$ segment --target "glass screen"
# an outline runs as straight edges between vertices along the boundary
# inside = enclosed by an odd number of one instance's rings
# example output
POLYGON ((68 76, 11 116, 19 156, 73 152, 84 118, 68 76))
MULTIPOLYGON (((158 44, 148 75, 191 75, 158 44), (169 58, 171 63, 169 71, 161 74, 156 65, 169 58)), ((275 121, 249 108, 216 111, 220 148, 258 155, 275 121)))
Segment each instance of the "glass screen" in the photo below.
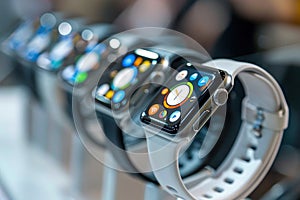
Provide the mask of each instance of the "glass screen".
POLYGON ((204 67, 195 67, 187 61, 181 67, 177 68, 172 76, 160 90, 146 109, 142 112, 141 117, 142 122, 155 126, 172 134, 176 134, 181 126, 186 123, 192 118, 208 99, 215 87, 220 85, 221 81, 220 71, 204 67))
POLYGON ((98 87, 96 89, 95 97, 98 102, 107 107, 111 109, 111 104, 116 111, 126 105, 131 94, 133 85, 137 86, 145 80, 151 73, 153 69, 161 60, 160 55, 152 51, 143 49, 138 49, 134 51, 127 54, 110 65, 103 74, 99 81, 98 87))

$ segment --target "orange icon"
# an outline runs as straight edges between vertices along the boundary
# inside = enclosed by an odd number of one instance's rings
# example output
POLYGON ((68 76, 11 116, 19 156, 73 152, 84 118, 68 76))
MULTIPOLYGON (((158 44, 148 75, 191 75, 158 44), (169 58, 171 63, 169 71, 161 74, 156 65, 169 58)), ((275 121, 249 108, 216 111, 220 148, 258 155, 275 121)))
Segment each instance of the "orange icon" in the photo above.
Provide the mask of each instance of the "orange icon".
POLYGON ((144 60, 140 57, 136 58, 136 59, 134 63, 134 67, 135 65, 136 67, 140 65, 143 61, 144 60))
POLYGON ((167 89, 169 88, 164 88, 161 93, 163 95, 167 94, 169 90, 167 89))
POLYGON ((150 116, 156 114, 158 111, 160 106, 157 104, 155 104, 151 106, 148 112, 148 113, 150 116))

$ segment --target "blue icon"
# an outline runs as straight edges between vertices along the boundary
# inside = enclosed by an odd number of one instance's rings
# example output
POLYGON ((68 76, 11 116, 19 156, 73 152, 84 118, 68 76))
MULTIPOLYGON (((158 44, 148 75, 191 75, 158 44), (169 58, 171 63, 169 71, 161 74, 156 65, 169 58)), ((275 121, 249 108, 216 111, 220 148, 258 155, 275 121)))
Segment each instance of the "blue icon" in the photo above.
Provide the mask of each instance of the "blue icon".
POLYGON ((170 116, 169 120, 170 122, 174 122, 178 120, 180 118, 181 114, 181 112, 179 111, 174 111, 170 116))
POLYGON ((121 90, 117 92, 116 92, 114 96, 113 97, 112 101, 114 102, 112 103, 120 103, 125 97, 125 91, 121 90))
POLYGON ((198 73, 195 73, 190 76, 190 81, 193 81, 197 79, 198 75, 198 73))
POLYGON ((207 76, 205 76, 201 78, 198 83, 198 86, 201 87, 205 86, 208 82, 209 81, 209 77, 207 76))
POLYGON ((128 67, 132 65, 133 65, 134 62, 136 57, 134 56, 136 55, 131 54, 129 55, 128 55, 123 59, 122 64, 124 67, 128 67))

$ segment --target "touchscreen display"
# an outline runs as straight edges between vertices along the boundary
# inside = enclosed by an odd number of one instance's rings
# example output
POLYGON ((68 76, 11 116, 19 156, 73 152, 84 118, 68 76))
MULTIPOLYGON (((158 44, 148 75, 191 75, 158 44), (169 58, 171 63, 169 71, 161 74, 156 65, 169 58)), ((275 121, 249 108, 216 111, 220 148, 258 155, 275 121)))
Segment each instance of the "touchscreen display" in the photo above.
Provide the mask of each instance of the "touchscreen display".
POLYGON ((77 61, 75 61, 75 64, 68 65, 62 72, 61 75, 63 79, 63 80, 72 85, 84 83, 88 78, 90 72, 99 68, 100 66, 99 62, 102 54, 106 49, 105 45, 100 43, 90 50, 85 50, 87 51, 85 54, 78 56, 77 61))
POLYGON ((138 49, 134 51, 127 54, 110 65, 103 74, 96 89, 95 97, 98 102, 104 105, 110 109, 112 104, 114 109, 120 109, 127 104, 128 100, 131 94, 133 85, 137 86, 147 78, 151 73, 153 69, 161 60, 160 55, 152 51, 143 49, 138 49))
POLYGON ((195 67, 187 62, 177 69, 170 79, 166 82, 165 86, 161 88, 159 92, 148 106, 145 111, 142 112, 141 117, 142 122, 149 124, 168 132, 172 134, 176 134, 181 126, 189 121, 197 112, 207 100, 212 92, 213 92, 215 87, 219 86, 222 80, 219 70, 216 70, 204 67, 195 67))

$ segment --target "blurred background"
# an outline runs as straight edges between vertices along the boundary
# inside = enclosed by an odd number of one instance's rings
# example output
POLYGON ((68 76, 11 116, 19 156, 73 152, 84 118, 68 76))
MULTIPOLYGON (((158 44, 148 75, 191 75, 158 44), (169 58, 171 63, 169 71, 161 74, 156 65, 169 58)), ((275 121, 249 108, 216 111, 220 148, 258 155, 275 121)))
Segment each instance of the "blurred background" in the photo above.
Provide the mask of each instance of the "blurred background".
MULTIPOLYGON (((189 36, 201 44, 208 51, 212 58, 228 58, 256 63, 271 73, 278 81, 282 87, 287 99, 290 109, 290 124, 284 135, 282 146, 271 171, 264 181, 250 197, 252 199, 300 199, 300 178, 299 174, 300 164, 300 95, 299 91, 300 85, 300 26, 300 0, 294 0, 150 0, 14 0, 8 1, 0 0, 0 33, 2 42, 23 22, 29 19, 37 18, 47 11, 62 13, 64 17, 82 19, 88 24, 107 23, 116 25, 119 30, 150 26, 171 28, 189 36)), ((39 73, 26 72, 24 63, 20 63, 17 56, 7 56, 3 51, 0 55, 0 194, 0 200, 81 199, 102 199, 107 200, 118 199, 131 199, 135 200, 144 199, 147 191, 151 193, 151 186, 123 173, 113 174, 98 162, 82 147, 72 138, 73 132, 67 123, 58 126, 56 116, 51 113, 47 104, 52 99, 45 101, 36 89, 39 85, 39 81, 32 81, 38 79, 39 73), (62 136, 57 136, 56 132, 67 132, 62 136), (51 137, 45 135, 47 131, 53 133, 51 137), (108 195, 112 189, 114 196, 108 195), (116 183, 109 181, 116 179, 116 183)), ((238 89, 231 96, 232 102, 240 100, 241 93, 238 89)), ((239 115, 239 109, 234 109, 231 114, 235 116, 239 115)), ((161 192, 154 189, 152 194, 161 192)), ((47 85, 42 89, 47 93, 47 85)), ((52 90, 48 89, 50 98, 52 90)))

